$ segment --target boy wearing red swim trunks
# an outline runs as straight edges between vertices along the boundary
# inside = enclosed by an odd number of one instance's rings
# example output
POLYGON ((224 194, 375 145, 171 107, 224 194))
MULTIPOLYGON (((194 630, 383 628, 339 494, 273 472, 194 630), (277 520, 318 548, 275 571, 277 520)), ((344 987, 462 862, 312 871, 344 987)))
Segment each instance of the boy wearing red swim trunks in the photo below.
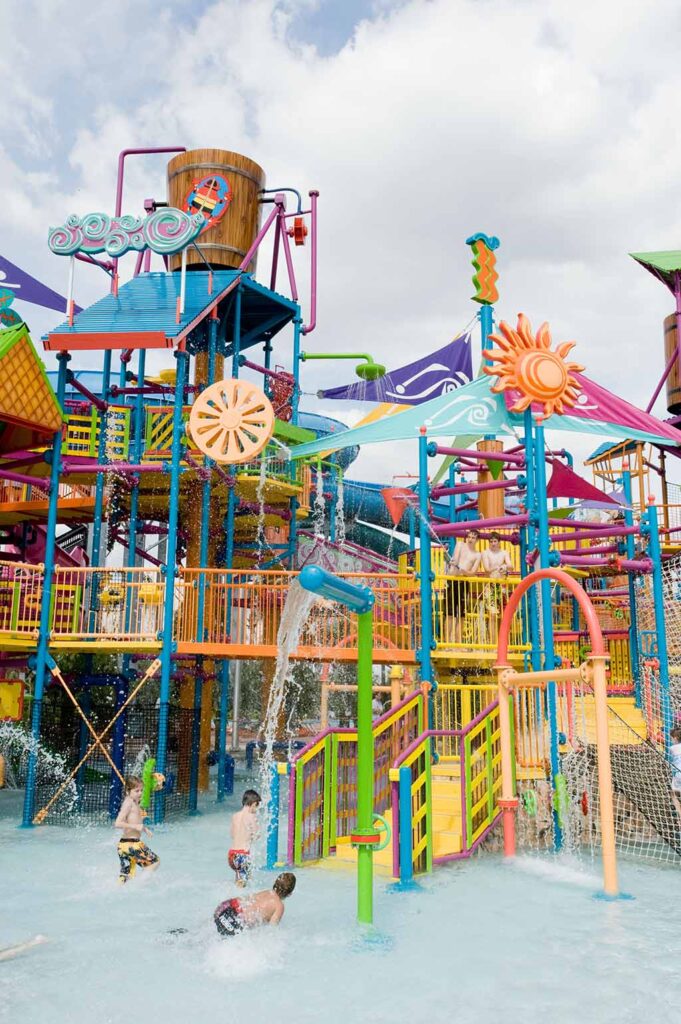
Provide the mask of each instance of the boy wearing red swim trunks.
POLYGON ((228 852, 228 862, 230 867, 235 873, 236 885, 241 888, 245 887, 250 877, 252 868, 251 857, 251 846, 258 833, 258 827, 256 815, 261 802, 261 797, 255 790, 249 789, 244 792, 242 799, 242 809, 233 815, 231 825, 231 846, 228 852))
POLYGON ((214 922, 218 931, 221 936, 234 936, 245 929, 265 925, 277 925, 284 914, 284 900, 295 890, 296 878, 292 873, 286 872, 277 877, 271 890, 265 890, 245 899, 231 899, 223 902, 214 911, 214 922))

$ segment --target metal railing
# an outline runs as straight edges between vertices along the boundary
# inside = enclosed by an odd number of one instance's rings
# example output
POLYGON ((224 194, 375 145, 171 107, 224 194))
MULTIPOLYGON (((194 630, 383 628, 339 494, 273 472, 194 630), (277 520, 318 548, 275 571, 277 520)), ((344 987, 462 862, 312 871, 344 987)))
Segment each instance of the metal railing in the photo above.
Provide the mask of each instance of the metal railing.
MULTIPOLYGON (((437 651, 496 651, 501 617, 512 592, 520 580, 513 578, 506 579, 472 576, 446 576, 436 576, 433 586, 433 629, 437 651)), ((524 642, 522 616, 515 615, 511 628, 509 649, 517 651, 529 649, 524 642)))

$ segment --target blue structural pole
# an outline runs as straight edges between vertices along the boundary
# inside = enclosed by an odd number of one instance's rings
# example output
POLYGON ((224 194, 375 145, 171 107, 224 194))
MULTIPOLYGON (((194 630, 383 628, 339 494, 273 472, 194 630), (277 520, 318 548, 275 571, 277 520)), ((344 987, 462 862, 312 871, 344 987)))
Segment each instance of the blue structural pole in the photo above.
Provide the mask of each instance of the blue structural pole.
POLYGON ((266 811, 266 819, 268 826, 266 841, 266 867, 270 870, 274 868, 278 861, 279 829, 280 799, 280 779, 277 763, 270 765, 270 774, 269 799, 266 811))
POLYGON ((335 466, 331 465, 329 469, 329 475, 328 475, 330 499, 329 500, 329 539, 331 543, 335 543, 336 539, 336 505, 338 492, 337 479, 337 470, 335 466))
POLYGON ((408 505, 408 518, 409 540, 409 549, 414 552, 415 549, 416 540, 415 521, 416 515, 413 505, 408 505))
POLYGON ((224 658, 220 667, 220 692, 218 738, 218 769, 217 792, 217 802, 223 802, 225 797, 226 736, 228 717, 228 708, 230 677, 230 662, 224 658))
POLYGON ((399 770, 399 854, 400 882, 402 886, 409 886, 413 881, 412 832, 412 817, 411 770, 402 766, 399 770))
MULTIPOLYGON (((449 495, 449 520, 451 524, 457 522, 456 501, 456 494, 449 495)), ((449 466, 448 479, 448 486, 453 489, 456 484, 456 479, 457 465, 455 461, 452 461, 449 466)), ((448 541, 448 549, 450 557, 453 557, 456 546, 456 537, 451 537, 448 541)))
POLYGON ((298 415, 300 391, 299 381, 300 377, 300 342, 302 327, 302 318, 300 314, 300 309, 298 308, 296 317, 293 320, 293 347, 292 360, 294 380, 293 392, 291 401, 292 405, 292 415, 291 420, 293 425, 298 425, 298 415))
POLYGON ((431 683, 428 705, 429 728, 434 728, 433 692, 437 687, 432 668, 431 653, 433 646, 432 592, 431 543, 428 516, 429 496, 428 473, 428 443, 425 428, 422 427, 419 439, 419 481, 418 486, 419 508, 419 578, 421 605, 421 640, 417 656, 420 665, 421 681, 431 683))
MULTIPOLYGON (((629 571, 627 575, 629 596, 630 620, 629 633, 630 659, 635 690, 636 705, 640 707, 641 702, 640 654, 639 647, 638 628, 636 602, 636 587, 633 574, 629 571)), ((622 483, 625 502, 624 518, 626 526, 630 527, 634 525, 634 517, 631 505, 632 497, 631 474, 629 468, 624 468, 622 474, 622 483)), ((633 534, 626 534, 626 549, 627 559, 635 559, 635 543, 633 534)))
MULTIPOLYGON (((98 568, 101 563, 101 536, 103 520, 103 507, 105 483, 105 473, 97 473, 95 484, 95 498, 92 533, 91 558, 91 565, 98 568)), ((97 461, 99 465, 103 465, 107 460, 106 444, 107 438, 107 425, 108 413, 105 409, 100 415, 99 422, 99 435, 97 461)), ((103 358, 102 381, 102 399, 108 403, 109 393, 112 355, 111 350, 105 350, 103 358)), ((98 581, 96 573, 91 582, 90 607, 91 632, 96 633, 94 620, 98 604, 98 581)))
MULTIPOLYGON (((40 737, 42 706, 47 668, 47 660, 49 643, 51 602, 55 559, 55 544, 61 464, 62 434, 60 429, 54 434, 51 454, 50 487, 46 528, 46 537, 41 609, 40 614, 39 635, 36 653, 36 665, 33 700, 31 730, 34 743, 33 748, 29 753, 22 822, 23 827, 32 827, 35 810, 35 794, 37 779, 37 747, 40 737)), ((59 366, 58 372, 57 395, 60 406, 64 408, 67 371, 67 366, 70 356, 65 352, 60 352, 57 357, 59 366)))
MULTIPOLYGON (((129 568, 135 568, 139 509, 139 478, 133 478, 133 485, 130 495, 130 513, 128 533, 127 564, 129 568)), ((144 420, 144 396, 138 393, 135 397, 133 416, 133 437, 130 456, 132 464, 137 465, 142 461, 144 420)), ((116 720, 112 734, 112 758, 120 774, 125 775, 125 738, 127 726, 127 710, 124 710, 116 720)), ((127 699, 129 688, 131 658, 126 653, 122 660, 121 676, 115 687, 114 696, 114 709, 117 713, 127 699)), ((109 814, 112 819, 116 817, 122 803, 123 789, 120 779, 116 773, 112 771, 110 777, 109 800, 109 814)), ((138 355, 138 385, 143 386, 145 374, 146 350, 140 349, 138 355)), ((126 601, 125 618, 125 630, 129 631, 132 609, 130 601, 126 601)), ((121 361, 121 386, 125 386, 125 362, 121 361)), ((128 579, 133 580, 131 574, 128 579)))
MULTIPOLYGON (((206 579, 205 570, 208 566, 210 530, 211 485, 213 461, 206 456, 205 468, 209 471, 202 483, 202 489, 199 552, 199 584, 197 608, 197 643, 204 643, 204 622, 206 579)), ((198 794, 201 722, 203 687, 205 681, 204 660, 201 656, 197 661, 197 668, 194 684, 190 767, 189 802, 189 814, 196 814, 198 806, 198 794)), ((206 385, 210 385, 214 382, 218 323, 217 317, 213 315, 208 324, 208 342, 206 376, 206 385)))
POLYGON ((669 664, 665 617, 664 594, 662 576, 662 562, 657 513, 657 507, 651 503, 644 514, 644 522, 641 527, 641 533, 648 536, 648 551, 653 567, 652 574, 655 628, 657 639, 657 656, 659 664, 660 706, 664 732, 665 750, 668 754, 671 741, 670 731, 674 724, 669 691, 669 664))
MULTIPOLYGON (((481 304, 479 312, 479 319, 481 331, 481 350, 482 352, 489 347, 488 336, 493 333, 494 327, 494 311, 493 306, 486 304, 481 304)), ((489 362, 486 358, 483 362, 487 363, 489 362)))
MULTIPOLYGON (((526 498, 529 521, 525 531, 526 536, 525 555, 534 552, 537 543, 536 530, 537 511, 535 477, 535 448, 533 432, 533 421, 531 412, 528 408, 524 415, 524 439, 527 483, 526 498)), ((536 588, 531 587, 527 595, 527 610, 529 633, 529 641, 531 646, 530 659, 533 670, 538 671, 541 667, 541 654, 538 607, 536 588)), ((530 570, 525 557, 521 557, 521 577, 527 576, 530 570)))
MULTIPOLYGON (((550 540, 546 491, 545 446, 543 426, 537 423, 535 427, 535 442, 534 453, 538 531, 538 542, 541 568, 551 567, 550 550, 550 540)), ((549 580, 542 579, 541 584, 544 661, 544 670, 550 670, 556 667, 553 632, 553 617, 551 587, 549 580)), ((547 703, 550 743, 550 757, 554 797, 556 792, 556 784, 560 771, 557 719, 557 689, 555 681, 549 681, 546 686, 547 703)), ((555 798, 554 800, 553 816, 554 820, 554 842, 556 850, 562 849, 563 837, 555 798)))
MULTIPOLYGON (((170 692, 172 669, 172 656, 174 652, 173 626, 175 579, 177 572, 177 540, 182 449, 183 423, 182 419, 188 356, 187 351, 176 351, 175 356, 177 365, 173 415, 173 427, 171 449, 167 544, 166 549, 165 582, 161 661, 160 698, 156 766, 158 772, 165 773, 166 769, 170 692)), ((156 795, 154 803, 154 819, 156 823, 163 821, 165 810, 165 794, 161 789, 156 795)))

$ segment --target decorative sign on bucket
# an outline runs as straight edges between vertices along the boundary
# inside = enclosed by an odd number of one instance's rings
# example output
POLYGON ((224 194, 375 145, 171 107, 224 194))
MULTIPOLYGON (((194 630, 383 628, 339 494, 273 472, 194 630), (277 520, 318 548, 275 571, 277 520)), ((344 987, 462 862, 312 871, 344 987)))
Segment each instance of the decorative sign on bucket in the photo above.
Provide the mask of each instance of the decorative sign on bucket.
POLYGON ((192 407, 187 427, 188 433, 202 453, 220 464, 235 464, 247 462, 259 454, 265 447, 273 432, 275 419, 273 408, 269 400, 259 388, 247 381, 228 379, 209 386, 197 397, 192 407))
POLYGON ((189 214, 174 208, 161 208, 146 218, 127 216, 112 218, 103 213, 90 213, 81 218, 76 215, 69 216, 64 225, 49 230, 48 245, 53 254, 71 256, 78 252, 93 254, 105 252, 113 258, 120 257, 130 250, 141 251, 149 249, 156 253, 167 255, 181 251, 199 235, 205 226, 204 216, 199 213, 189 214))
POLYGON ((187 194, 184 205, 185 212, 189 214, 201 214, 205 222, 201 232, 208 230, 224 216, 231 202, 233 195, 228 180, 221 175, 215 174, 193 182, 193 186, 187 194))

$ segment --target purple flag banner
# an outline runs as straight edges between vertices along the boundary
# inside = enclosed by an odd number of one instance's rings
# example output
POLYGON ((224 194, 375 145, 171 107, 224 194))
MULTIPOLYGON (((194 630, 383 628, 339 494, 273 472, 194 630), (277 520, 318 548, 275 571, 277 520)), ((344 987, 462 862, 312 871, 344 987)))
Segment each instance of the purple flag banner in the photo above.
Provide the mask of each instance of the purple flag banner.
POLYGON ((360 381, 346 386, 319 391, 319 397, 340 400, 370 401, 406 405, 417 405, 454 390, 470 382, 473 377, 470 333, 457 338, 441 349, 404 366, 388 372, 383 377, 371 382, 360 381))
MULTIPOLYGON (((14 298, 54 310, 61 313, 66 313, 66 299, 25 272, 5 258, 0 255, 0 288, 9 289, 14 292, 14 298)), ((74 304, 74 314, 82 311, 80 307, 74 304)))

